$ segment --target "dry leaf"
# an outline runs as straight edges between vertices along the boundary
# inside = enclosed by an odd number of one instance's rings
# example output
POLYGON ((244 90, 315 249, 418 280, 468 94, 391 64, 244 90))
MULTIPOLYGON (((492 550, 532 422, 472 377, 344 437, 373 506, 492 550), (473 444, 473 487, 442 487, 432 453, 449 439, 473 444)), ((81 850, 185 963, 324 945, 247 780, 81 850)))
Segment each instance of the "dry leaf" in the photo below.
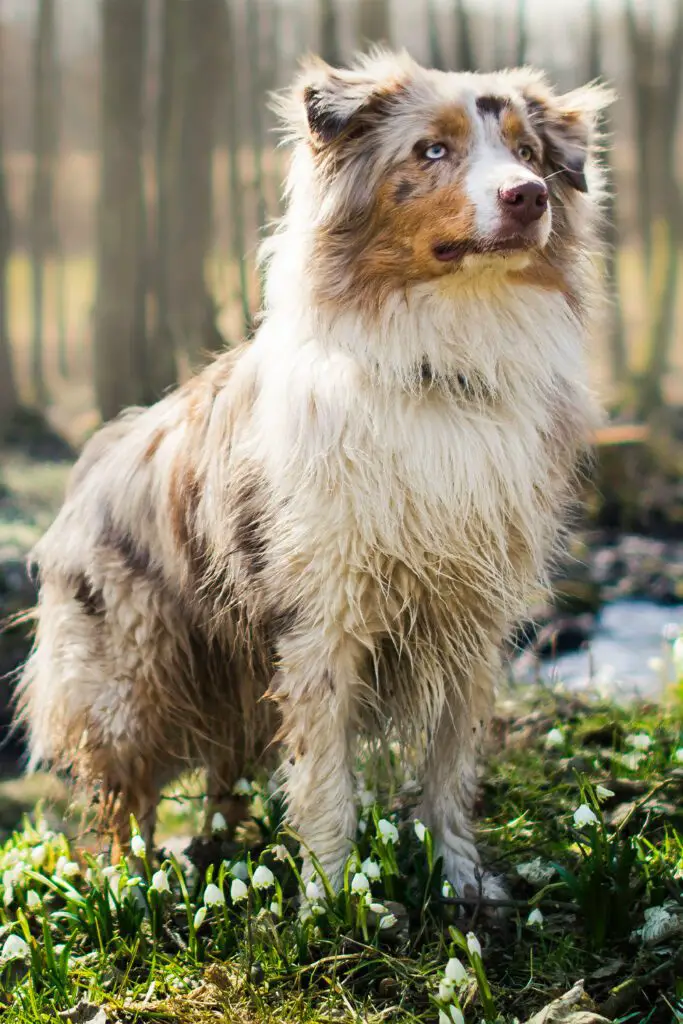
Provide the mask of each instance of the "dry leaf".
POLYGON ((579 980, 570 991, 541 1010, 528 1020, 525 1024, 609 1024, 609 1020, 595 1012, 594 1005, 584 991, 583 980, 579 980))
POLYGON ((70 1024, 110 1024, 103 1007, 90 1003, 86 1000, 81 1000, 78 1004, 67 1010, 59 1012, 58 1016, 64 1020, 72 1023, 70 1024))

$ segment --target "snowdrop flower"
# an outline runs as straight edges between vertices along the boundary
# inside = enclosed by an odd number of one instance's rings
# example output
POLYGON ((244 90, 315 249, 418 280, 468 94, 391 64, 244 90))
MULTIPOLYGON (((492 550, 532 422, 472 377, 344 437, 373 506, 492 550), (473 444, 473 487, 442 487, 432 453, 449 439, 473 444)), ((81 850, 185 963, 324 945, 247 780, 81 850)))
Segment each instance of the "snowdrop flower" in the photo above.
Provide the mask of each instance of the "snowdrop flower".
POLYGON ((234 878, 232 882, 230 891, 231 899, 234 903, 240 902, 247 898, 248 892, 248 887, 242 879, 238 878, 234 878))
POLYGON ((363 788, 359 793, 360 804, 363 809, 366 809, 372 806, 376 800, 376 796, 374 792, 363 788))
POLYGON ((254 872, 252 880, 254 887, 266 889, 272 887, 275 883, 275 879, 272 871, 264 865, 259 865, 254 872))
POLYGON ((481 946, 479 942, 474 933, 471 932, 467 934, 467 945, 469 952, 473 955, 477 955, 481 957, 482 953, 481 946))
POLYGON ((231 875, 235 878, 245 882, 249 877, 248 867, 245 861, 239 861, 231 865, 229 869, 231 875))
POLYGON ((305 889, 305 895, 308 901, 312 901, 321 899, 321 892, 317 884, 313 881, 309 881, 305 889))
POLYGON ((672 650, 672 657, 675 668, 679 675, 683 673, 683 637, 679 636, 674 642, 672 650))
POLYGON ((115 870, 105 876, 109 887, 111 896, 116 900, 120 900, 121 891, 123 884, 123 880, 121 874, 115 870))
POLYGON ((599 820, 596 814, 588 805, 584 803, 575 810, 573 818, 575 826, 578 828, 582 828, 590 824, 597 824, 599 820))
POLYGON ((153 874, 151 882, 151 886, 159 893, 170 892, 170 887, 167 874, 162 868, 153 874))
POLYGON ((27 958, 29 954, 29 947, 25 940, 20 936, 15 934, 10 934, 6 939, 0 952, 0 962, 3 962, 27 958))
MULTIPOLYGON (((203 900, 206 907, 216 906, 225 904, 225 897, 223 891, 215 883, 210 883, 205 890, 203 900)), ((246 887, 243 882, 242 884, 246 891, 246 887)), ((235 880, 233 885, 240 880, 235 880)))
POLYGON ((249 796, 252 792, 252 784, 245 778, 240 778, 235 783, 232 791, 234 795, 243 796, 249 796))
POLYGON ((275 860, 279 862, 284 862, 288 860, 288 851, 285 845, 279 844, 272 848, 272 854, 275 860))
POLYGON ((604 800, 608 799, 615 796, 613 791, 599 784, 596 787, 596 794, 599 800, 604 800))
POLYGON ((369 880, 378 880, 381 876, 381 865, 371 858, 367 858, 361 865, 361 870, 369 880))
POLYGON ((444 979, 439 983, 438 998, 445 1003, 449 1002, 453 999, 454 991, 453 983, 449 979, 444 979))
POLYGON ((379 923, 379 929, 384 930, 391 928, 397 923, 397 919, 394 914, 388 913, 381 917, 379 923))
POLYGON ((131 851, 134 856, 139 857, 146 857, 146 844, 143 838, 138 833, 131 838, 131 851))
POLYGON ((227 829, 227 823, 223 814, 219 812, 215 812, 212 817, 211 822, 211 826, 212 832, 219 832, 227 829))
POLYGON ((453 1024, 465 1024, 464 1016, 461 1010, 453 1005, 449 1007, 449 1011, 452 1023, 453 1024))
POLYGON ((451 1018, 449 1016, 443 1009, 439 1009, 438 1024, 452 1024, 451 1018))
POLYGON ((26 894, 26 903, 29 908, 34 909, 41 906, 42 901, 38 893, 34 890, 29 890, 26 894))
POLYGON ((445 973, 445 978, 454 984, 459 985, 467 981, 468 976, 465 968, 461 961, 456 957, 451 957, 446 964, 445 973))
POLYGON ((378 832, 381 839, 385 844, 393 844, 397 842, 399 837, 398 830, 394 824, 385 819, 379 819, 377 826, 378 832))
POLYGON ((361 835, 364 835, 367 830, 367 822, 365 818, 361 818, 358 822, 357 828, 361 835))
POLYGON ((32 849, 30 852, 30 858, 32 863, 35 868, 40 868, 45 863, 48 854, 48 850, 45 844, 40 844, 32 849))
POLYGON ((545 738, 545 745, 547 749, 560 747, 564 746, 565 740, 563 732, 558 728, 554 728, 548 732, 545 738))
POLYGON ((203 923, 206 917, 207 911, 206 905, 199 907, 194 916, 193 922, 193 926, 195 931, 199 929, 203 923))
POLYGON ((369 889, 369 882, 367 877, 364 873, 360 872, 354 875, 351 884, 351 892, 358 894, 367 892, 369 889))
POLYGON ((674 752, 673 756, 673 760, 679 763, 683 763, 683 746, 674 752))
POLYGON ((4 872, 2 878, 4 887, 11 887, 21 885, 23 877, 23 873, 24 867, 23 863, 18 863, 4 872))
POLYGON ((271 914, 276 917, 280 917, 282 913, 282 909, 280 904, 277 900, 273 900, 269 907, 271 914))
POLYGON ((14 890, 13 886, 9 885, 4 887, 3 898, 3 904, 7 909, 12 905, 14 898, 14 890))
POLYGON ((551 881, 555 873, 555 868, 551 865, 544 863, 540 857, 538 857, 531 861, 522 863, 516 866, 516 871, 524 880, 533 885, 544 885, 551 881))
POLYGON ((420 842, 424 842, 426 834, 426 827, 420 820, 415 820, 414 825, 414 830, 417 837, 420 842))
POLYGON ((637 770, 639 766, 646 756, 644 752, 640 751, 634 751, 620 756, 620 761, 624 766, 633 771, 637 770))
POLYGON ((534 908, 530 913, 527 919, 527 924, 530 926, 537 926, 542 927, 544 922, 544 918, 542 913, 539 908, 534 908))
POLYGON ((645 733, 641 732, 636 734, 631 734, 626 737, 626 742, 638 750, 643 751, 649 750, 652 744, 652 738, 645 733))
POLYGON ((454 895, 454 890, 452 885, 448 880, 444 880, 442 887, 442 896, 445 898, 452 898, 454 895))

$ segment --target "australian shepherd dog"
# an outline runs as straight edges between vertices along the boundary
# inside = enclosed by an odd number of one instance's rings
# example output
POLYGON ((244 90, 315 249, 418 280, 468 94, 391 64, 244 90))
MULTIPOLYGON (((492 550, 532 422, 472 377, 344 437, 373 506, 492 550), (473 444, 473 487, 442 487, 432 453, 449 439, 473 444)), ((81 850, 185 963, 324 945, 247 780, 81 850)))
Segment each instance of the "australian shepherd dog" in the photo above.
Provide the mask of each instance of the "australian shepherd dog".
MULTIPOLYGON (((375 51, 342 71, 312 59, 278 104, 293 149, 283 219, 262 250, 266 281, 261 322, 252 342, 222 354, 198 375, 150 408, 129 410, 92 437, 74 468, 63 507, 34 552, 40 579, 36 642, 19 687, 20 716, 29 731, 31 765, 56 765, 97 794, 120 849, 127 846, 131 813, 151 840, 160 790, 190 765, 207 769, 209 803, 234 823, 244 811, 232 788, 247 766, 267 757, 279 740, 288 819, 337 887, 356 832, 355 753, 359 739, 394 733, 419 756, 421 795, 415 814, 430 828, 454 890, 499 895, 498 880, 481 871, 472 826, 477 750, 491 714, 502 642, 537 596, 571 499, 573 472, 591 430, 596 410, 586 384, 583 352, 599 294, 598 225, 602 185, 595 159, 599 113, 612 97, 595 84, 558 96, 539 73, 527 68, 489 74, 447 73, 422 68, 407 55, 375 51)), ((304 878, 315 869, 304 853, 304 878)))

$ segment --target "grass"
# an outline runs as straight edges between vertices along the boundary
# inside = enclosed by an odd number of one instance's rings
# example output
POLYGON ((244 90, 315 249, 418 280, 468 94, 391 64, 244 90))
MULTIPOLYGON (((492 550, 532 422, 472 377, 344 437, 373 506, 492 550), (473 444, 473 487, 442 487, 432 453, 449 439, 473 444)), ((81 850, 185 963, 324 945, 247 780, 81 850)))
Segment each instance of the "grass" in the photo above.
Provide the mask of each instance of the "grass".
MULTIPOLYGON (((322 872, 311 887, 301 883, 296 838, 282 826, 282 808, 263 778, 251 782, 251 820, 243 827, 239 849, 220 831, 190 847, 191 861, 161 849, 155 858, 137 842, 137 866, 113 865, 49 827, 40 811, 0 849, 5 906, 0 911, 0 977, 6 1022, 49 1021, 85 1000, 79 1019, 113 1022, 306 1021, 522 1022, 583 979, 588 996, 609 1020, 672 1023, 683 1018, 683 694, 673 694, 665 707, 581 703, 567 694, 535 693, 521 713, 502 712, 496 720, 496 753, 489 752, 481 793, 480 836, 487 863, 507 877, 510 895, 505 917, 483 901, 459 902, 443 878, 429 832, 409 819, 416 789, 389 754, 382 773, 394 795, 382 805, 368 787, 380 775, 375 758, 359 764, 361 823, 341 894, 331 893, 322 872)), ((162 803, 161 837, 196 826, 199 789, 194 779, 178 798, 177 786, 162 803)))

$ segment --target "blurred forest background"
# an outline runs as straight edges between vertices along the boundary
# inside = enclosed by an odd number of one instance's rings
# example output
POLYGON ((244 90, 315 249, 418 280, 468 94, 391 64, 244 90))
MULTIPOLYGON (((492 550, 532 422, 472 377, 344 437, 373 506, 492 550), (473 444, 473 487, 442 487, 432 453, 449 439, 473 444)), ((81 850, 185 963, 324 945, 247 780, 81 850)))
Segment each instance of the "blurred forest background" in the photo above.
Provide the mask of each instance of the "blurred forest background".
POLYGON ((605 156, 614 184, 607 228, 612 248, 607 268, 613 302, 592 344, 591 359, 596 382, 607 400, 624 415, 645 419, 664 402, 683 398, 683 264, 682 130, 680 120, 683 62, 683 0, 366 0, 0 0, 0 429, 10 430, 20 407, 36 408, 74 445, 128 403, 150 403, 222 345, 235 342, 247 332, 260 299, 253 258, 264 227, 278 215, 287 154, 278 148, 266 93, 289 82, 302 52, 316 51, 335 64, 376 39, 407 47, 418 60, 445 69, 486 69, 527 62, 542 66, 562 89, 599 76, 613 84, 621 97, 608 118, 613 147, 605 156))

